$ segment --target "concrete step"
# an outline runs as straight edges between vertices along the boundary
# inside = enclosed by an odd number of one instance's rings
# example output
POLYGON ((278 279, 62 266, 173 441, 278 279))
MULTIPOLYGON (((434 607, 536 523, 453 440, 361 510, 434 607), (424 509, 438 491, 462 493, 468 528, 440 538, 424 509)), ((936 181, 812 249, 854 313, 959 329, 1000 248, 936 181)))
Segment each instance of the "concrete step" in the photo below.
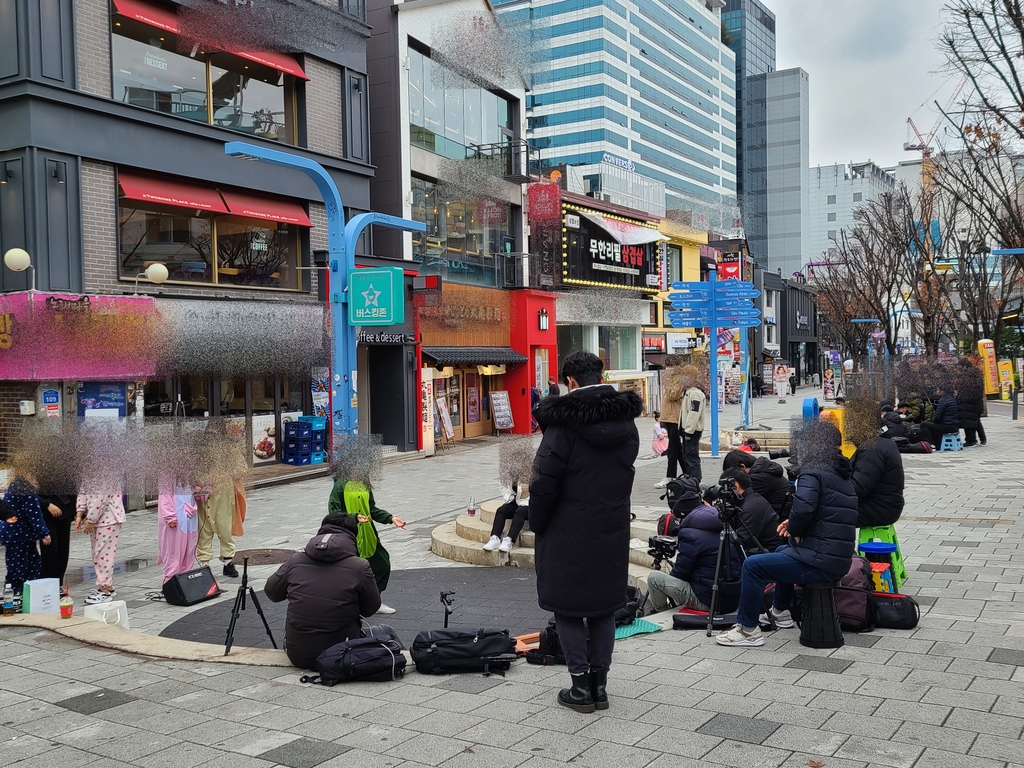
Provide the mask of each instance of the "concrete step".
MULTIPOLYGON (((486 521, 481 512, 472 517, 467 514, 460 515, 456 520, 456 533, 462 538, 484 544, 489 541, 494 515, 493 510, 487 515, 491 519, 486 521)), ((656 523, 644 521, 632 521, 631 526, 631 537, 640 539, 646 542, 649 537, 656 535, 657 529, 656 523)), ((518 546, 533 548, 535 544, 535 535, 527 526, 520 535, 518 542, 518 546)))
MULTIPOLYGON (((535 549, 531 546, 515 546, 510 553, 490 552, 481 549, 486 540, 479 538, 483 529, 489 539, 489 525, 484 530, 482 522, 464 515, 455 521, 443 524, 434 529, 431 536, 431 552, 452 561, 477 565, 496 566, 508 565, 533 569, 535 561, 535 549), (472 538, 460 535, 460 530, 478 538, 472 538)), ((653 560, 645 550, 630 549, 631 574, 635 569, 634 579, 629 583, 634 583, 636 576, 642 575, 652 568, 653 560)), ((647 536, 654 535, 654 523, 634 523, 634 534, 650 531, 643 536, 636 536, 646 541, 647 536)))

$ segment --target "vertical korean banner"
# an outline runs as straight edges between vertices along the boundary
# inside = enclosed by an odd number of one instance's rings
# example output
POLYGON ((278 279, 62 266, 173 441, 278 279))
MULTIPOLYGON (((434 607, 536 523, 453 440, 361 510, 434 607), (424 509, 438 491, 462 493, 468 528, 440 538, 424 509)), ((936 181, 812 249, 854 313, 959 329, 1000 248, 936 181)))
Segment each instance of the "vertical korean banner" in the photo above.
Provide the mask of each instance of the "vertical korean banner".
POLYGON ((985 383, 985 395, 994 394, 999 393, 999 376, 993 340, 982 339, 978 341, 977 346, 979 355, 982 359, 982 371, 985 383))

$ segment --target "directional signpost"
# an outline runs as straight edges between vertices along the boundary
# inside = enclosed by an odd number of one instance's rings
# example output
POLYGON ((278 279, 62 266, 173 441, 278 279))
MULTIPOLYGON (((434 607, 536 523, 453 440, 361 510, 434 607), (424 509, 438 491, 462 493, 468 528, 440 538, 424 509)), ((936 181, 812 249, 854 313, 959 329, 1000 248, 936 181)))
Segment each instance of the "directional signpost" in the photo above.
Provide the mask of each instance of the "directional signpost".
MULTIPOLYGON (((760 314, 751 301, 761 294, 751 283, 732 280, 717 282, 717 271, 713 267, 709 275, 709 282, 673 282, 669 296, 673 309, 667 314, 674 328, 710 328, 710 385, 711 437, 712 455, 717 457, 719 453, 717 362, 717 335, 720 328, 743 328, 756 327, 761 324, 760 314)), ((746 360, 747 333, 740 333, 741 341, 741 354, 746 360)))

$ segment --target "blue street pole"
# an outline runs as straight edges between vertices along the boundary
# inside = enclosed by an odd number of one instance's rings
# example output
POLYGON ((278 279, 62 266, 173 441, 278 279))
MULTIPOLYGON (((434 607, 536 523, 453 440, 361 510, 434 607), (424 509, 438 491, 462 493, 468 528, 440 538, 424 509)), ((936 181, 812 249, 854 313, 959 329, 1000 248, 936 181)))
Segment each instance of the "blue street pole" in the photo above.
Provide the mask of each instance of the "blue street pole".
POLYGON ((358 414, 356 398, 356 328, 348 324, 347 291, 349 275, 355 268, 355 245, 361 232, 370 224, 407 231, 425 231, 426 224, 378 213, 366 213, 355 216, 346 226, 343 202, 334 180, 322 165, 305 157, 245 142, 234 141, 225 143, 225 155, 254 159, 274 165, 302 171, 315 183, 326 207, 329 262, 331 285, 329 300, 333 341, 331 351, 333 410, 331 422, 333 435, 354 434, 358 432, 358 414))
POLYGON ((718 457, 719 453, 718 414, 718 387, 717 383, 718 369, 717 359, 718 355, 718 346, 717 341, 718 331, 717 308, 718 300, 714 293, 714 285, 717 280, 717 267, 713 264, 709 269, 709 281, 712 287, 710 341, 709 346, 710 362, 710 392, 711 426, 712 431, 711 440, 712 457, 718 457))
POLYGON ((750 407, 749 388, 750 384, 749 365, 749 332, 747 328, 740 327, 740 342, 741 376, 743 380, 740 393, 741 401, 741 425, 745 427, 750 427, 750 407))

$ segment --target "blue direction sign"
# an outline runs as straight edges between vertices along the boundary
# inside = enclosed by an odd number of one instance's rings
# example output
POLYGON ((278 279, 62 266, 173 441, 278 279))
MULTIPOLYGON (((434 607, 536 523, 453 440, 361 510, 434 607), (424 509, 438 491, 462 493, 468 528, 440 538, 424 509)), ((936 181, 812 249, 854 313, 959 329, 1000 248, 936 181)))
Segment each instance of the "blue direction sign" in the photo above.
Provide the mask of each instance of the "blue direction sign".
POLYGON ((671 326, 674 328, 703 328, 710 327, 710 321, 706 322, 696 322, 681 320, 671 320, 671 326))
POLYGON ((711 304, 689 301, 675 301, 671 303, 671 308, 679 310, 704 311, 711 312, 711 304))
POLYGON ((749 282, 733 280, 728 280, 724 281, 717 281, 714 285, 715 292, 720 292, 733 289, 754 289, 753 283, 749 282))
POLYGON ((710 292, 705 293, 691 292, 685 293, 670 293, 668 297, 670 301, 698 301, 708 303, 713 299, 710 292))
POLYGON ((733 327, 757 327, 761 325, 761 321, 759 317, 757 318, 738 318, 727 323, 728 326, 733 327))
POLYGON ((724 322, 728 322, 729 318, 750 317, 760 317, 760 314, 759 310, 753 309, 736 309, 734 310, 724 310, 719 312, 717 316, 720 321, 724 322))
POLYGON ((716 291, 715 296, 715 300, 740 298, 745 299, 754 299, 761 295, 757 289, 731 289, 726 291, 716 291))
POLYGON ((685 290, 693 292, 698 292, 710 295, 712 288, 711 284, 706 282, 684 282, 676 281, 671 284, 670 289, 674 291, 681 291, 685 290))

